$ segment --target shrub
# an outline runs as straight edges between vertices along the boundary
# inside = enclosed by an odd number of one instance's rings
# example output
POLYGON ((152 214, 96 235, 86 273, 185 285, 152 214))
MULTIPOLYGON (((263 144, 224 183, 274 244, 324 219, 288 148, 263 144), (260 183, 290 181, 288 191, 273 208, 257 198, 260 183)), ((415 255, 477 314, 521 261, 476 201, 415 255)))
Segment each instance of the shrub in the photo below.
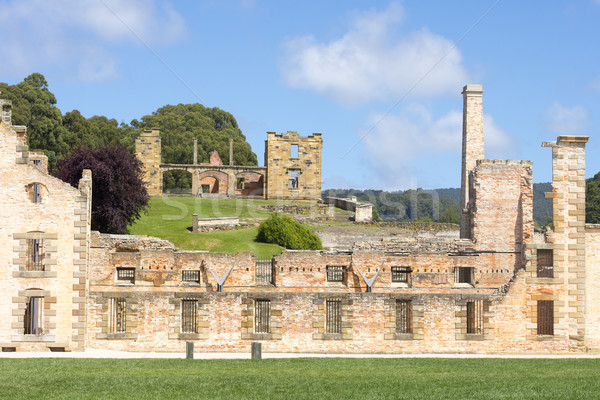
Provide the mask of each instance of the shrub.
POLYGON ((269 218, 261 223, 258 229, 256 240, 260 242, 271 243, 277 244, 287 249, 302 250, 318 250, 322 249, 322 243, 318 236, 299 223, 284 215, 272 214, 269 218))

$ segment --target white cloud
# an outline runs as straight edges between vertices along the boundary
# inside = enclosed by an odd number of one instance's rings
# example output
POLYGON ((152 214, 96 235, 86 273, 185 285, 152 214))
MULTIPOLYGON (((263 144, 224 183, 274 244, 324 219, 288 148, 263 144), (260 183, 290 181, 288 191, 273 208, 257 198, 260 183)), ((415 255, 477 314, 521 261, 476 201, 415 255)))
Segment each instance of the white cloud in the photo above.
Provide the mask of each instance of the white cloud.
POLYGON ((590 116, 586 108, 581 105, 576 105, 572 107, 564 106, 557 102, 554 102, 549 106, 544 114, 542 122, 545 128, 556 134, 569 134, 580 133, 590 127, 590 116))
POLYGON ((41 71, 51 67, 57 67, 64 70, 67 74, 86 80, 102 79, 115 73, 116 61, 114 54, 110 51, 110 46, 134 43, 140 45, 136 35, 150 45, 167 44, 179 39, 183 36, 186 27, 183 19, 168 2, 157 6, 154 0, 132 0, 125 2, 117 0, 34 0, 30 1, 10 1, 3 5, 0 15, 0 24, 3 28, 3 43, 0 52, 3 61, 0 65, 0 74, 20 77, 37 70, 41 71))
MULTIPOLYGON (((426 107, 418 104, 410 104, 401 115, 388 115, 376 114, 371 117, 369 123, 374 128, 364 137, 365 147, 369 160, 369 167, 375 171, 374 176, 385 176, 388 187, 411 187, 409 180, 413 179, 409 173, 410 169, 409 165, 412 160, 425 156, 431 157, 432 162, 428 163, 427 168, 436 168, 435 157, 442 155, 455 155, 459 160, 462 149, 462 112, 454 109, 436 120, 426 107)), ((515 148, 515 142, 512 136, 498 126, 490 115, 484 115, 484 130, 485 152, 487 158, 501 157, 505 158, 513 155, 515 148)))
POLYGON ((359 104, 374 100, 382 100, 392 97, 399 98, 411 91, 411 95, 417 97, 434 96, 447 93, 453 93, 469 80, 467 72, 462 64, 462 56, 450 40, 425 30, 416 31, 398 38, 393 32, 393 28, 397 27, 404 17, 402 8, 393 2, 387 9, 381 12, 373 11, 357 16, 350 30, 340 38, 327 43, 320 42, 312 36, 307 36, 288 39, 284 45, 284 49, 279 66, 285 80, 291 87, 310 89, 346 104, 359 104))

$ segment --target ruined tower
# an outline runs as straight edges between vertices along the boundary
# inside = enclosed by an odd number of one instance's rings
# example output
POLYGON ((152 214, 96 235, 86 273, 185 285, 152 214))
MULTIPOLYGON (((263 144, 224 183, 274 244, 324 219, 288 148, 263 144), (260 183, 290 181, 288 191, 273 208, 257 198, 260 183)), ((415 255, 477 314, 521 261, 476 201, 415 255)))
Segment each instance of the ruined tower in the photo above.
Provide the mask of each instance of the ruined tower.
POLYGON ((161 160, 161 144, 160 131, 157 129, 151 129, 143 132, 136 140, 136 155, 143 165, 143 179, 146 184, 147 190, 150 196, 162 195, 162 172, 160 168, 161 160))
POLYGON ((268 138, 265 142, 265 167, 267 167, 267 181, 265 187, 266 197, 270 199, 300 199, 315 200, 321 198, 321 156, 322 142, 321 133, 316 133, 303 137, 293 130, 283 134, 277 134, 273 132, 267 132, 268 138))
POLYGON ((483 113, 482 104, 482 96, 483 90, 481 85, 471 85, 465 85, 462 92, 463 96, 463 120, 462 143, 462 163, 461 186, 461 207, 460 234, 461 238, 471 238, 470 219, 470 197, 469 193, 470 181, 470 175, 476 165, 478 160, 484 159, 483 113))

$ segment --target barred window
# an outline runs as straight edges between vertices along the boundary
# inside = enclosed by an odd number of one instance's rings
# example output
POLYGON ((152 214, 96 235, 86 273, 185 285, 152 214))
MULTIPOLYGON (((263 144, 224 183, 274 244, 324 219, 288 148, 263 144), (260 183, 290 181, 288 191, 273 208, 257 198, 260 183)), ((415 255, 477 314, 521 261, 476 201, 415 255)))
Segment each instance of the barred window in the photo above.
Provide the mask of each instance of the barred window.
POLYGON ((255 263, 255 278, 256 284, 261 285, 269 285, 274 284, 273 275, 273 263, 272 258, 261 259, 257 257, 255 263))
POLYGON ((392 282, 395 283, 406 283, 408 284, 410 280, 411 268, 409 267, 391 267, 391 274, 392 282))
POLYGON ((537 335, 554 335, 554 301, 550 300, 537 300, 537 335))
POLYGON ((553 278, 553 250, 549 249, 537 249, 537 277, 548 278, 553 278))
POLYGON ((484 334, 484 300, 477 300, 475 301, 467 301, 467 334, 484 334))
POLYGON ((199 283, 200 281, 200 271, 196 270, 183 270, 182 273, 182 281, 189 282, 195 282, 199 283))
POLYGON ((255 333, 270 333, 270 300, 266 299, 260 299, 255 301, 255 333))
POLYGON ((455 270, 455 283, 463 283, 474 284, 474 268, 472 267, 456 267, 455 270))
POLYGON ((198 333, 197 317, 197 313, 198 303, 197 299, 184 299, 181 304, 182 308, 181 331, 183 333, 198 333))
POLYGON ((344 266, 340 266, 328 265, 326 268, 327 278, 327 282, 343 282, 345 281, 345 277, 346 269, 344 266))
POLYGON ((135 268, 117 268, 117 280, 120 281, 125 281, 131 283, 135 283, 135 268))
POLYGON ((43 259, 44 259, 43 243, 43 239, 27 239, 27 255, 26 270, 31 271, 44 271, 43 259))
POLYGON ((396 300, 396 333, 407 334, 412 333, 412 300, 396 300))
POLYGON ((122 333, 126 332, 126 298, 111 298, 109 305, 109 333, 122 333))
POLYGON ((341 313, 341 300, 329 299, 326 302, 326 333, 331 333, 338 334, 342 333, 341 320, 342 322, 341 313))
POLYGON ((43 312, 43 305, 44 301, 43 297, 29 297, 26 305, 24 327, 24 333, 32 335, 43 335, 43 320, 42 316, 43 312))

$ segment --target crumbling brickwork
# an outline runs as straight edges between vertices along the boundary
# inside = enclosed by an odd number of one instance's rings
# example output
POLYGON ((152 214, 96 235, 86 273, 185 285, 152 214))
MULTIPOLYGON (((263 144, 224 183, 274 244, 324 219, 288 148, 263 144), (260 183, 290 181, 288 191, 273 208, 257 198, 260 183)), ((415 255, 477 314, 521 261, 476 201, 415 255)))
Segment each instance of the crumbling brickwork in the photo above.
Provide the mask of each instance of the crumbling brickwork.
POLYGON ((143 132, 136 140, 136 157, 142 162, 143 168, 143 179, 146 183, 147 191, 150 196, 162 195, 163 182, 162 171, 160 167, 161 161, 161 144, 160 133, 158 129, 151 129, 143 132))

